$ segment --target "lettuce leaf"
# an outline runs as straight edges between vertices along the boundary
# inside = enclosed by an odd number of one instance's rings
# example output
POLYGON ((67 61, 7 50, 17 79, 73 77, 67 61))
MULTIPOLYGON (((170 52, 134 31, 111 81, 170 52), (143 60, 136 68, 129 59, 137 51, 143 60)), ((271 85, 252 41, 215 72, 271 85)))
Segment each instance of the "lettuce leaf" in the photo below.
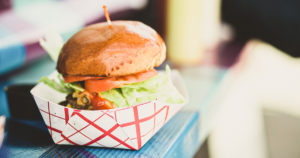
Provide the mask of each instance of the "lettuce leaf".
POLYGON ((115 88, 108 91, 102 92, 101 91, 101 96, 112 102, 119 107, 124 107, 134 105, 153 100, 157 99, 163 102, 173 104, 179 104, 184 103, 184 99, 183 97, 178 91, 173 84, 170 77, 170 69, 167 65, 165 73, 160 73, 157 75, 149 79, 142 82, 135 83, 126 85, 120 88, 115 88))
POLYGON ((80 91, 80 92, 84 91, 84 88, 83 88, 79 85, 75 83, 65 83, 63 80, 61 75, 59 74, 57 77, 58 81, 54 79, 50 79, 49 77, 43 77, 38 81, 41 82, 58 91, 62 93, 66 93, 69 94, 75 91, 80 91))

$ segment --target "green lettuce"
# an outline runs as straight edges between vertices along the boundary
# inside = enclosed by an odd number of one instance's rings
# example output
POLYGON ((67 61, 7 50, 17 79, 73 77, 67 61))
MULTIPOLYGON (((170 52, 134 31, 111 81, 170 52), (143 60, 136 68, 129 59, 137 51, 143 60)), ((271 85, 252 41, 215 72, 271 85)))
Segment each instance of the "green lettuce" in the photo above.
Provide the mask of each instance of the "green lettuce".
POLYGON ((66 93, 69 94, 74 92, 75 91, 80 91, 80 92, 84 91, 84 87, 83 89, 79 84, 73 83, 65 83, 63 80, 61 75, 59 73, 57 77, 58 79, 58 81, 54 80, 56 79, 51 79, 48 77, 43 77, 38 81, 41 82, 58 91, 62 93, 66 93))
POLYGON ((184 103, 184 99, 183 97, 178 91, 173 84, 170 77, 170 69, 167 65, 165 73, 160 73, 157 75, 149 79, 142 82, 135 83, 122 86, 121 88, 116 88, 103 92, 101 92, 101 96, 108 100, 112 102, 119 107, 124 107, 138 104, 157 99, 163 102, 173 104, 179 104, 184 103))

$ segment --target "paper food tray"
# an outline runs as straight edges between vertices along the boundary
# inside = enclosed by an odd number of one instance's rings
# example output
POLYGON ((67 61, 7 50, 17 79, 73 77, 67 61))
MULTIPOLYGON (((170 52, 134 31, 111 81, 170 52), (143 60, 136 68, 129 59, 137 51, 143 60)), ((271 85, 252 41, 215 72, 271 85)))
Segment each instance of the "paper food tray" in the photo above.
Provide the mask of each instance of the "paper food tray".
MULTIPOLYGON (((57 104, 65 99, 66 94, 61 93, 54 90, 43 83, 38 83, 31 91, 32 94, 39 109, 45 123, 53 140, 56 144, 75 145, 102 147, 138 150, 177 112, 182 108, 184 104, 168 104, 155 100, 128 107, 105 110, 80 110, 66 107, 57 104)), ((176 70, 171 73, 172 80, 175 86, 184 97, 187 103, 188 98, 183 81, 179 73, 176 70)), ((56 71, 49 76, 51 77, 58 76, 56 71)))

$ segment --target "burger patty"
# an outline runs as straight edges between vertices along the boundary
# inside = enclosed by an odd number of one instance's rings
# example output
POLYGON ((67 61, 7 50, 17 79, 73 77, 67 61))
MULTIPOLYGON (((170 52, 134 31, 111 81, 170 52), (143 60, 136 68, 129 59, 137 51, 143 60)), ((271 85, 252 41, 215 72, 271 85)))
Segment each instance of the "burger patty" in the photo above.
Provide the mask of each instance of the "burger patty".
POLYGON ((70 94, 66 96, 66 100, 62 102, 58 103, 60 104, 64 106, 65 106, 77 109, 81 109, 85 110, 89 109, 89 111, 92 107, 92 106, 87 104, 83 105, 79 105, 77 102, 77 98, 73 97, 73 94, 70 94))

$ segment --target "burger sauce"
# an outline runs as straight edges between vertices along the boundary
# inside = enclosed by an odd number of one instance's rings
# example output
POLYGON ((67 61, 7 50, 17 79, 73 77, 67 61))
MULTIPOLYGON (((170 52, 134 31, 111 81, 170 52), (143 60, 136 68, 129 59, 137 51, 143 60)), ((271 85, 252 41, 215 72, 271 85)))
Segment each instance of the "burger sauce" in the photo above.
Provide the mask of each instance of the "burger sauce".
POLYGON ((101 94, 95 93, 94 92, 91 98, 91 103, 93 107, 94 110, 97 110, 112 109, 117 107, 112 103, 104 98, 99 95, 101 94))

